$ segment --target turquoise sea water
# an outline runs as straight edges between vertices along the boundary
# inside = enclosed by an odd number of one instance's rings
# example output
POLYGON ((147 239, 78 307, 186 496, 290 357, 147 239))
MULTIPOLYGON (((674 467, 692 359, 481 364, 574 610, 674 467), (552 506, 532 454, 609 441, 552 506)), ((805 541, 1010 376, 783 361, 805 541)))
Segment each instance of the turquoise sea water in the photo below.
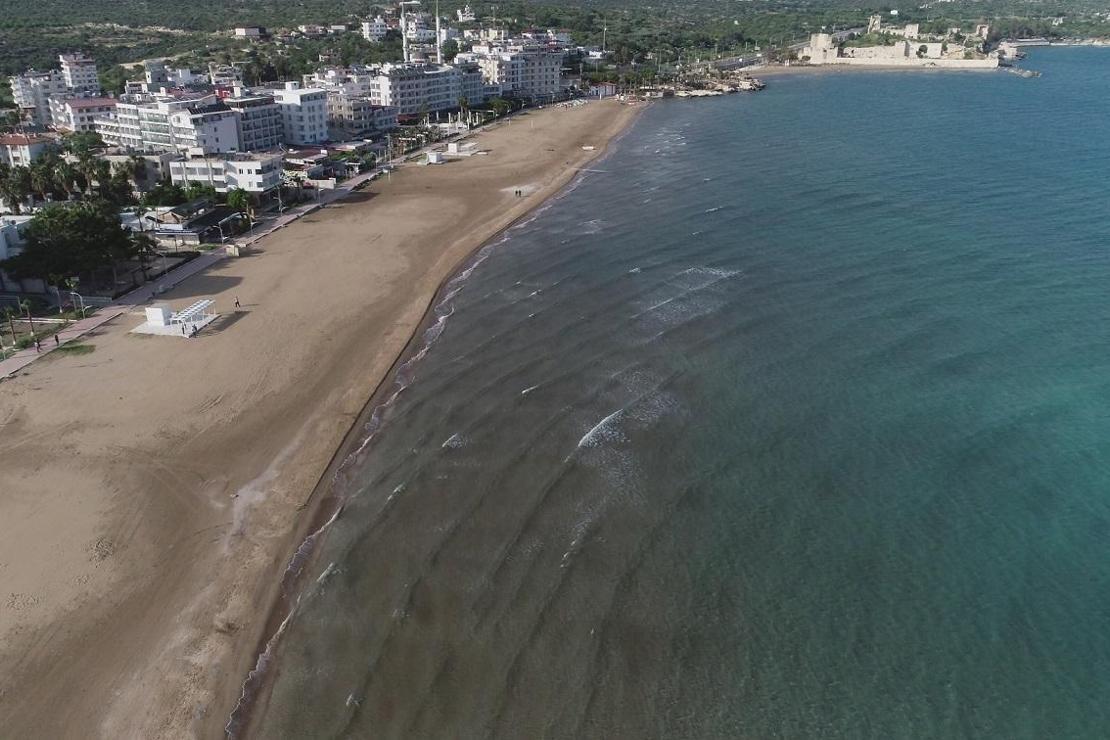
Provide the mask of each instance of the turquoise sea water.
POLYGON ((374 439, 341 476, 351 501, 323 538, 318 563, 270 666, 277 679, 258 736, 416 738, 1102 737, 1110 734, 1110 94, 1110 49, 1035 50, 1026 64, 1045 73, 1032 81, 1001 73, 875 73, 774 77, 763 94, 654 105, 594 173, 495 246, 453 285, 427 353, 402 372, 403 391, 377 421, 374 439))

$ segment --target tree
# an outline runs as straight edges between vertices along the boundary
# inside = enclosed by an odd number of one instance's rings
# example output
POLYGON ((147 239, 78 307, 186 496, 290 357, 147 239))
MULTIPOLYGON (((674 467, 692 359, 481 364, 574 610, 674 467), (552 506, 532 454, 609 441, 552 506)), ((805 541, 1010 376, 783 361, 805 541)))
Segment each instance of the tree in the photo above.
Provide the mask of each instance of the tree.
POLYGON ((16 336, 13 318, 16 314, 15 310, 8 306, 4 306, 0 311, 1 311, 8 325, 12 340, 13 347, 16 343, 16 336))
POLYGON ((22 206, 25 201, 32 191, 30 172, 25 166, 15 166, 0 171, 0 194, 8 203, 15 214, 21 213, 22 206))
POLYGON ((24 230, 25 248, 20 254, 0 262, 0 267, 17 277, 47 278, 51 275, 78 275, 114 265, 116 261, 133 257, 135 252, 127 233, 122 227, 117 214, 110 204, 100 201, 84 201, 71 204, 51 204, 37 213, 24 230))
POLYGON ((213 186, 198 182, 190 182, 185 190, 186 197, 188 201, 203 199, 215 200, 217 196, 216 190, 213 186))
POLYGON ((30 327, 30 332, 32 339, 35 337, 35 330, 33 318, 31 312, 31 304, 29 300, 24 299, 19 302, 19 306, 26 314, 30 327))
POLYGON ((441 46, 443 58, 445 62, 450 63, 459 52, 458 42, 453 39, 447 39, 441 46))
POLYGON ((183 188, 164 179, 152 187, 142 198, 142 204, 147 207, 174 206, 184 203, 189 199, 183 188))
POLYGON ((100 135, 94 132, 79 132, 68 135, 64 139, 63 146, 66 151, 79 157, 84 154, 88 154, 95 150, 103 149, 105 145, 103 140, 100 135))
POLYGON ((52 192, 55 187, 55 170, 50 161, 44 157, 31 166, 29 174, 31 187, 34 193, 38 195, 40 200, 46 200, 46 192, 52 192))
POLYGON ((134 256, 139 262, 144 279, 148 279, 147 262, 157 254, 157 242, 146 233, 138 232, 132 232, 130 236, 131 245, 133 249, 134 256))
POLYGON ((226 200, 227 206, 242 213, 248 213, 251 205, 251 197, 248 192, 240 188, 236 188, 228 192, 226 200))

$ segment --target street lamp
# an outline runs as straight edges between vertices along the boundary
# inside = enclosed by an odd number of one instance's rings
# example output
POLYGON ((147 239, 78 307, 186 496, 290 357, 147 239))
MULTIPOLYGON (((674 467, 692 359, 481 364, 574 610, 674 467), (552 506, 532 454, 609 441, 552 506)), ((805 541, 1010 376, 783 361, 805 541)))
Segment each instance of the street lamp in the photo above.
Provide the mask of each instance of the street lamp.
POLYGON ((82 296, 75 291, 71 291, 71 296, 75 297, 80 304, 81 318, 84 319, 86 310, 84 300, 82 296))

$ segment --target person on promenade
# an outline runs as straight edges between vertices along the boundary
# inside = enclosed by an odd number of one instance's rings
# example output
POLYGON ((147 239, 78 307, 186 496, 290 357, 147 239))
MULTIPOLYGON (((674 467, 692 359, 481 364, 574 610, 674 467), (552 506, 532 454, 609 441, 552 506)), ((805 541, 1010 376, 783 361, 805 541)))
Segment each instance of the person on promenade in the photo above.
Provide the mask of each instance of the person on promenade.
POLYGON ((35 337, 34 343, 36 351, 37 352, 41 352, 41 345, 40 341, 36 338, 35 337))
POLYGON ((55 346, 60 346, 60 342, 59 337, 57 333, 54 334, 55 346))

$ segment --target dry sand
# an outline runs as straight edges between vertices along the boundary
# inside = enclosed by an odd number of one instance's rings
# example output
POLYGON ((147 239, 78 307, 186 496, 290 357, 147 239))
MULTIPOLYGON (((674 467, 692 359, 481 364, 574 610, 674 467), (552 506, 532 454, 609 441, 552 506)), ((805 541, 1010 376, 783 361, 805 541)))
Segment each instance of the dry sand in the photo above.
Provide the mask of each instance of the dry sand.
POLYGON ((633 119, 638 109, 607 101, 570 109, 551 108, 514 119, 474 137, 490 153, 433 167, 410 167, 265 239, 248 256, 224 261, 166 295, 175 309, 203 296, 213 296, 223 317, 195 340, 129 334, 142 317, 125 314, 86 340, 96 351, 80 356, 51 355, 0 386, 0 717, 8 737, 219 737, 250 665, 277 582, 313 507, 304 505, 343 437, 412 335, 440 284, 474 249, 559 189, 633 119))

